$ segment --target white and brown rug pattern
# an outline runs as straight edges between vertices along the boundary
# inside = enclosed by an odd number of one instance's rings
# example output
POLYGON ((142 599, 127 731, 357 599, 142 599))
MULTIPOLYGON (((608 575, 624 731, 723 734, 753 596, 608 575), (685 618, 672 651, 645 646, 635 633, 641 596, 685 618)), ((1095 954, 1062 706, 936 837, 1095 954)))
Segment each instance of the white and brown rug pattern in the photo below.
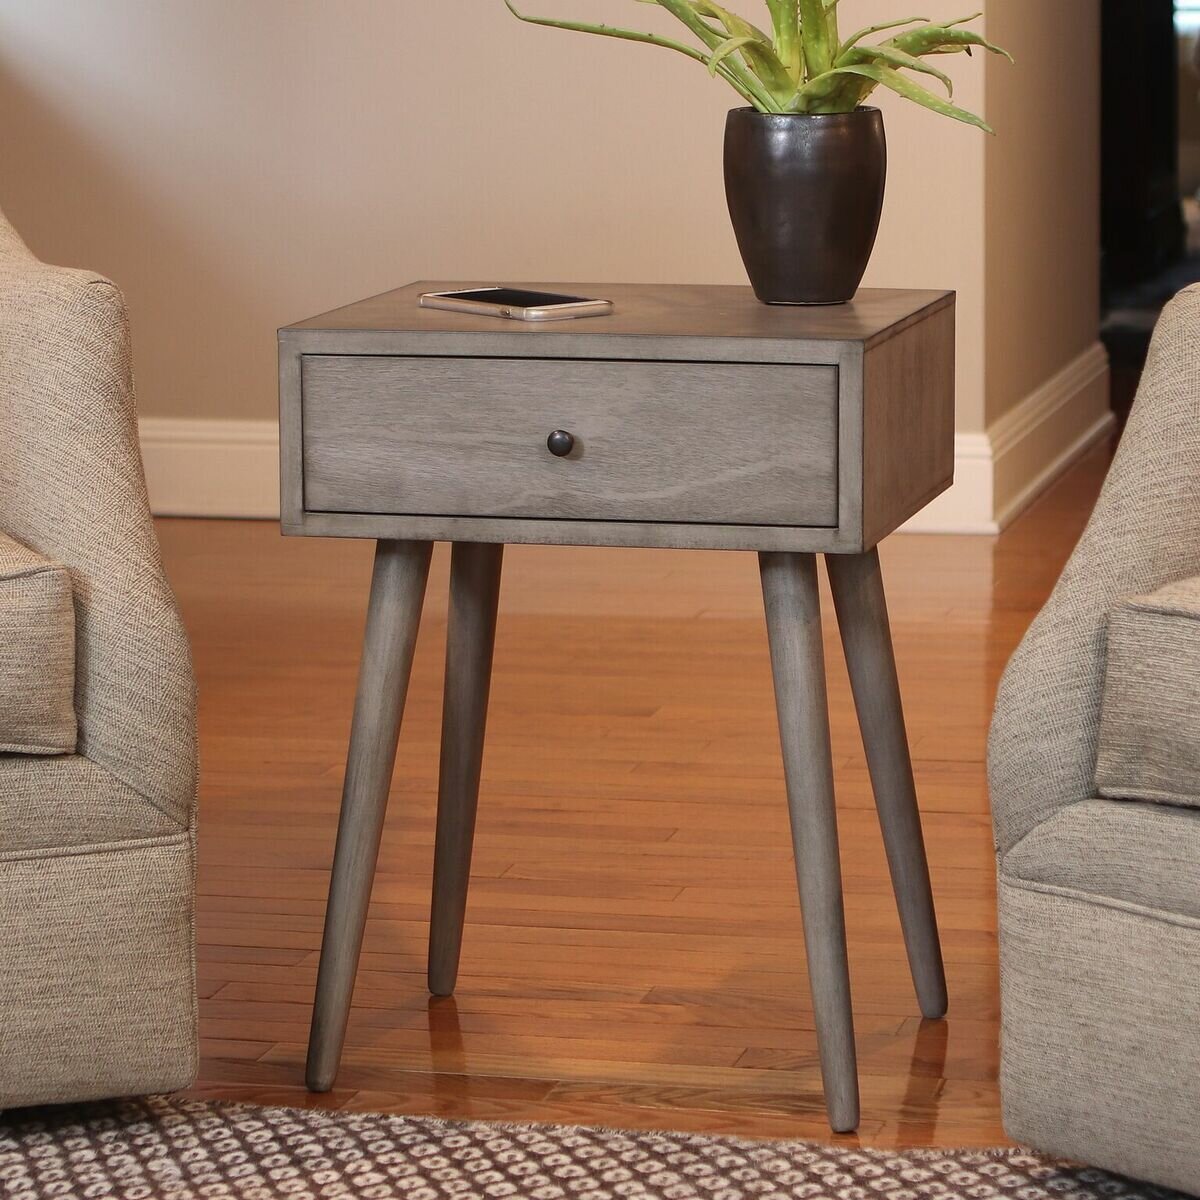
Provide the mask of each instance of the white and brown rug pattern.
POLYGON ((802 1142, 757 1142, 684 1134, 641 1133, 572 1127, 519 1127, 354 1113, 250 1107, 184 1099, 156 1098, 111 1105, 0 1114, 0 1195, 6 1200, 392 1200, 873 1200, 1179 1200, 1171 1193, 1094 1171, 1067 1167, 1019 1151, 893 1152, 847 1149, 802 1142))

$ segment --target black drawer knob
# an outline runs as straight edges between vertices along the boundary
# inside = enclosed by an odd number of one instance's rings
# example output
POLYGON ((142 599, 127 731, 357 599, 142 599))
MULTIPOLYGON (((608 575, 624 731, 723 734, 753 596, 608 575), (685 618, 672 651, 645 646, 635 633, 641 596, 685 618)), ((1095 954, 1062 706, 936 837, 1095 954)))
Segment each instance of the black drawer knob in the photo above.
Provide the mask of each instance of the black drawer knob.
POLYGON ((575 447, 575 439, 572 434, 564 430, 555 430, 547 437, 547 447, 551 453, 557 457, 567 457, 575 447))

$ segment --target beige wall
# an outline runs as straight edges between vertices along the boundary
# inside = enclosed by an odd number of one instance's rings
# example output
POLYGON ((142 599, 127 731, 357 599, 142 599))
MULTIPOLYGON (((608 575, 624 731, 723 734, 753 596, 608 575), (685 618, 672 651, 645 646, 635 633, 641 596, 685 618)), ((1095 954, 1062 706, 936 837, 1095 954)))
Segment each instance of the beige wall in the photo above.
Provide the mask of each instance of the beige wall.
MULTIPOLYGON (((662 52, 522 26, 491 0, 0 0, 0 201, 40 254, 105 270, 122 283, 132 306, 142 411, 152 415, 265 418, 275 411, 274 329, 281 324, 422 276, 745 282, 722 199, 720 152, 724 112, 739 100, 694 64, 662 52)), ((868 283, 960 289, 960 426, 978 430, 983 418, 983 210, 984 136, 884 96, 892 153, 887 212, 868 283)), ((982 60, 942 59, 959 80, 963 103, 983 106, 982 60)), ((896 15, 891 0, 855 0, 846 11, 863 23, 896 15)), ((617 0, 540 0, 557 10, 615 15, 617 0)), ((929 15, 958 16, 959 0, 930 0, 929 15)), ((629 2, 629 19, 649 24, 660 14, 629 2)), ((1028 131, 1010 127, 1004 135, 1017 143, 1028 131)))
MULTIPOLYGON (((660 51, 519 25, 495 0, 0 0, 0 202, 44 257, 106 270, 125 287, 133 314, 142 411, 159 416, 269 418, 275 406, 274 330, 281 324, 420 277, 745 282, 722 199, 720 148, 724 112, 738 99, 694 64, 660 51)), ((1095 0, 990 0, 986 32, 1013 49, 1019 66, 977 56, 939 59, 955 75, 960 103, 985 111, 999 132, 995 140, 884 95, 891 153, 888 201, 868 284, 949 287, 959 290, 959 429, 979 431, 1094 340, 1096 333, 1096 10, 1095 0)), ((899 11, 893 0, 846 0, 843 24, 885 20, 899 11)), ((540 0, 552 10, 615 15, 614 0, 540 0)), ((666 15, 629 3, 629 19, 649 25, 666 15)), ((932 0, 928 15, 958 16, 958 0, 932 0)))
POLYGON ((987 6, 987 36, 1010 50, 1018 66, 992 59, 986 74, 986 114, 999 135, 988 143, 986 159, 986 423, 990 425, 1091 346, 1097 338, 1099 314, 1099 4, 1094 0, 1003 0, 987 6))

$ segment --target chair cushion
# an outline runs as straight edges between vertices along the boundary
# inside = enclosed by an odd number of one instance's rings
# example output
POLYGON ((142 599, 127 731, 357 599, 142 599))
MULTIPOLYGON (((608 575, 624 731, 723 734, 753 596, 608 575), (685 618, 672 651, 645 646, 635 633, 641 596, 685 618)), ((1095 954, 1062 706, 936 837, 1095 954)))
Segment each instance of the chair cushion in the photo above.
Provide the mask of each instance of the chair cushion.
POLYGON ((75 618, 70 575, 66 569, 0 532, 0 752, 31 754, 73 753, 76 745, 75 684, 75 618))
POLYGON ((1150 595, 1126 600, 1109 615, 1106 671, 1101 711, 1096 778, 1101 797, 1138 800, 1200 808, 1200 577, 1169 584, 1150 595))
POLYGON ((1200 920, 1200 889, 1197 885, 1200 860, 1200 811, 1147 803, 1122 803, 1095 798, 1067 806, 1029 833, 1003 856, 1002 871, 1006 877, 1136 906, 1172 916, 1200 920))

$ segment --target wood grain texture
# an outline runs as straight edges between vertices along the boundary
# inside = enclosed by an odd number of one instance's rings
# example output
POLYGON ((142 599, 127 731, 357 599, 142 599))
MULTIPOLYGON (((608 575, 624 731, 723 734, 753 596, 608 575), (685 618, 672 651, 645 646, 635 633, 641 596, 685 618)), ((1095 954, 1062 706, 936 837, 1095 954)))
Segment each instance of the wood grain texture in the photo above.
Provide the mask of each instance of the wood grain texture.
MULTIPOLYGON (((302 436, 301 514, 285 513, 284 529, 338 513, 355 529, 374 515, 411 520, 413 538, 430 538, 426 517, 461 521, 454 554, 446 732, 463 748, 444 746, 429 967, 430 988, 437 996, 451 994, 457 973, 473 833, 499 561, 487 587, 462 585, 470 562, 492 561, 474 523, 517 518, 539 526, 579 520, 594 528, 618 525, 624 541, 658 525, 695 530, 704 546, 709 527, 825 531, 831 551, 880 538, 950 481, 936 469, 953 444, 953 303, 913 303, 910 294, 877 293, 863 303, 863 314, 894 319, 856 337, 831 336, 855 321, 854 311, 792 313, 785 328, 838 354, 838 365, 622 360, 593 355, 581 358, 320 354, 299 345, 301 415, 286 422, 287 436, 302 436), (456 657, 477 626, 482 645, 462 652, 482 696, 464 698, 456 657), (899 458, 867 458, 882 423, 903 441, 899 458), (466 593, 488 591, 487 616, 467 611, 466 593), (904 404, 912 416, 899 436, 893 414, 913 391, 925 399, 904 404), (556 428, 569 447, 556 457, 547 444, 556 428)), ((828 1116, 838 1133, 856 1129, 860 1112, 814 555, 777 553, 758 542, 798 879, 828 1116)), ((660 348, 696 304, 691 289, 629 288, 622 298, 625 326, 660 348)), ((746 351, 738 336, 761 321, 745 304, 726 303, 713 336, 735 361, 746 351)), ((890 791, 880 785, 892 864, 920 850, 919 819, 909 784, 909 814, 918 838, 899 838, 890 791)), ((931 904, 915 916, 911 889, 898 888, 909 948, 938 941, 931 904)), ((315 1021, 309 1078, 332 1084, 330 1020, 315 1021)), ((343 1022, 349 994, 339 969, 328 969, 317 1011, 343 1022)), ((927 956, 918 955, 916 976, 926 1016, 933 1012, 927 956)), ((295 406, 295 362, 281 373, 281 402, 295 406)), ((295 490, 294 446, 283 454, 285 489, 295 490)), ((327 964, 343 958, 327 937, 323 952, 327 964)), ((711 290, 700 308, 722 307, 711 290)))
POLYGON ((324 511, 719 524, 830 526, 837 525, 837 373, 836 368, 717 364, 330 356, 308 355, 302 362, 305 508, 324 511), (576 438, 572 454, 558 459, 547 448, 547 435, 560 428, 576 438))
POLYGON ((863 499, 862 548, 869 549, 951 484, 954 475, 955 383, 955 310, 952 306, 940 308, 923 321, 866 352, 862 370, 862 449, 853 461, 860 470, 863 499))
POLYGON ((400 726, 406 700, 432 549, 429 543, 381 542, 376 550, 331 880, 324 926, 306 1073, 308 1085, 316 1092, 328 1091, 333 1085, 346 1028, 391 783, 400 726))
MULTIPOLYGON (((580 357, 628 357, 628 343, 651 337, 676 347, 703 347, 714 340, 733 339, 738 348, 724 353, 734 361, 826 361, 807 357, 812 343, 855 341, 868 346, 894 335, 909 320, 952 301, 952 293, 926 290, 862 289, 849 305, 802 308, 759 304, 749 286, 667 285, 592 283, 515 285, 612 299, 615 306, 613 316, 578 321, 527 323, 420 308, 419 294, 473 285, 424 280, 292 325, 280 333, 305 345, 307 353, 320 353, 318 335, 328 332, 378 334, 390 339, 387 345, 408 347, 361 352, 414 354, 432 352, 413 348, 416 338, 468 336, 481 347, 474 352, 485 356, 580 357), (761 346, 774 344, 775 353, 803 352, 804 357, 760 359, 761 346)), ((455 341, 440 353, 462 354, 455 341)), ((690 352, 669 357, 691 358, 690 352)))
MULTIPOLYGON (((751 555, 522 547, 507 549, 467 930, 455 999, 430 1001, 425 976, 437 795, 449 553, 435 553, 338 1087, 310 1101, 304 1087, 304 1059, 371 561, 366 543, 284 539, 267 523, 160 521, 164 558, 191 633, 200 685, 201 775, 198 938, 202 1064, 197 1094, 264 1103, 308 1103, 478 1119, 574 1122, 827 1139, 756 562, 751 555)), ((1106 463, 1095 454, 999 538, 900 536, 880 547, 953 1006, 946 1022, 922 1022, 914 999, 869 777, 828 594, 824 630, 863 1113, 855 1145, 994 1145, 1003 1141, 996 1080, 998 1024, 994 875, 983 763, 987 720, 999 671, 1050 589, 1083 525, 1106 463)))
POLYGON ((840 1134, 854 1131, 860 1120, 860 1107, 828 711, 819 587, 814 555, 760 554, 760 568, 773 673, 797 883, 800 896, 810 988, 825 1097, 831 1128, 840 1134))
POLYGON ((915 989, 924 1017, 942 1019, 948 1008, 946 978, 892 641, 885 593, 877 549, 861 555, 830 555, 826 562, 849 677, 856 708, 915 989))
POLYGON ((459 966, 483 756, 502 565, 503 546, 457 542, 452 550, 437 819, 432 894, 428 982, 432 994, 446 997, 454 992, 459 966))
POLYGON ((953 293, 869 291, 837 309, 768 308, 746 288, 615 286, 618 312, 609 318, 531 326, 418 308, 419 284, 280 331, 281 515, 285 534, 366 538, 842 553, 868 549, 950 484, 953 470, 953 293), (541 449, 549 430, 570 424, 583 431, 577 453, 560 462, 541 449), (836 415, 825 406, 836 373, 836 415))
POLYGON ((467 541, 509 544, 699 550, 770 550, 812 552, 857 552, 862 548, 860 536, 837 527, 800 527, 628 521, 550 520, 545 519, 298 512, 295 519, 281 523, 284 535, 368 539, 428 539, 436 541, 467 541))

